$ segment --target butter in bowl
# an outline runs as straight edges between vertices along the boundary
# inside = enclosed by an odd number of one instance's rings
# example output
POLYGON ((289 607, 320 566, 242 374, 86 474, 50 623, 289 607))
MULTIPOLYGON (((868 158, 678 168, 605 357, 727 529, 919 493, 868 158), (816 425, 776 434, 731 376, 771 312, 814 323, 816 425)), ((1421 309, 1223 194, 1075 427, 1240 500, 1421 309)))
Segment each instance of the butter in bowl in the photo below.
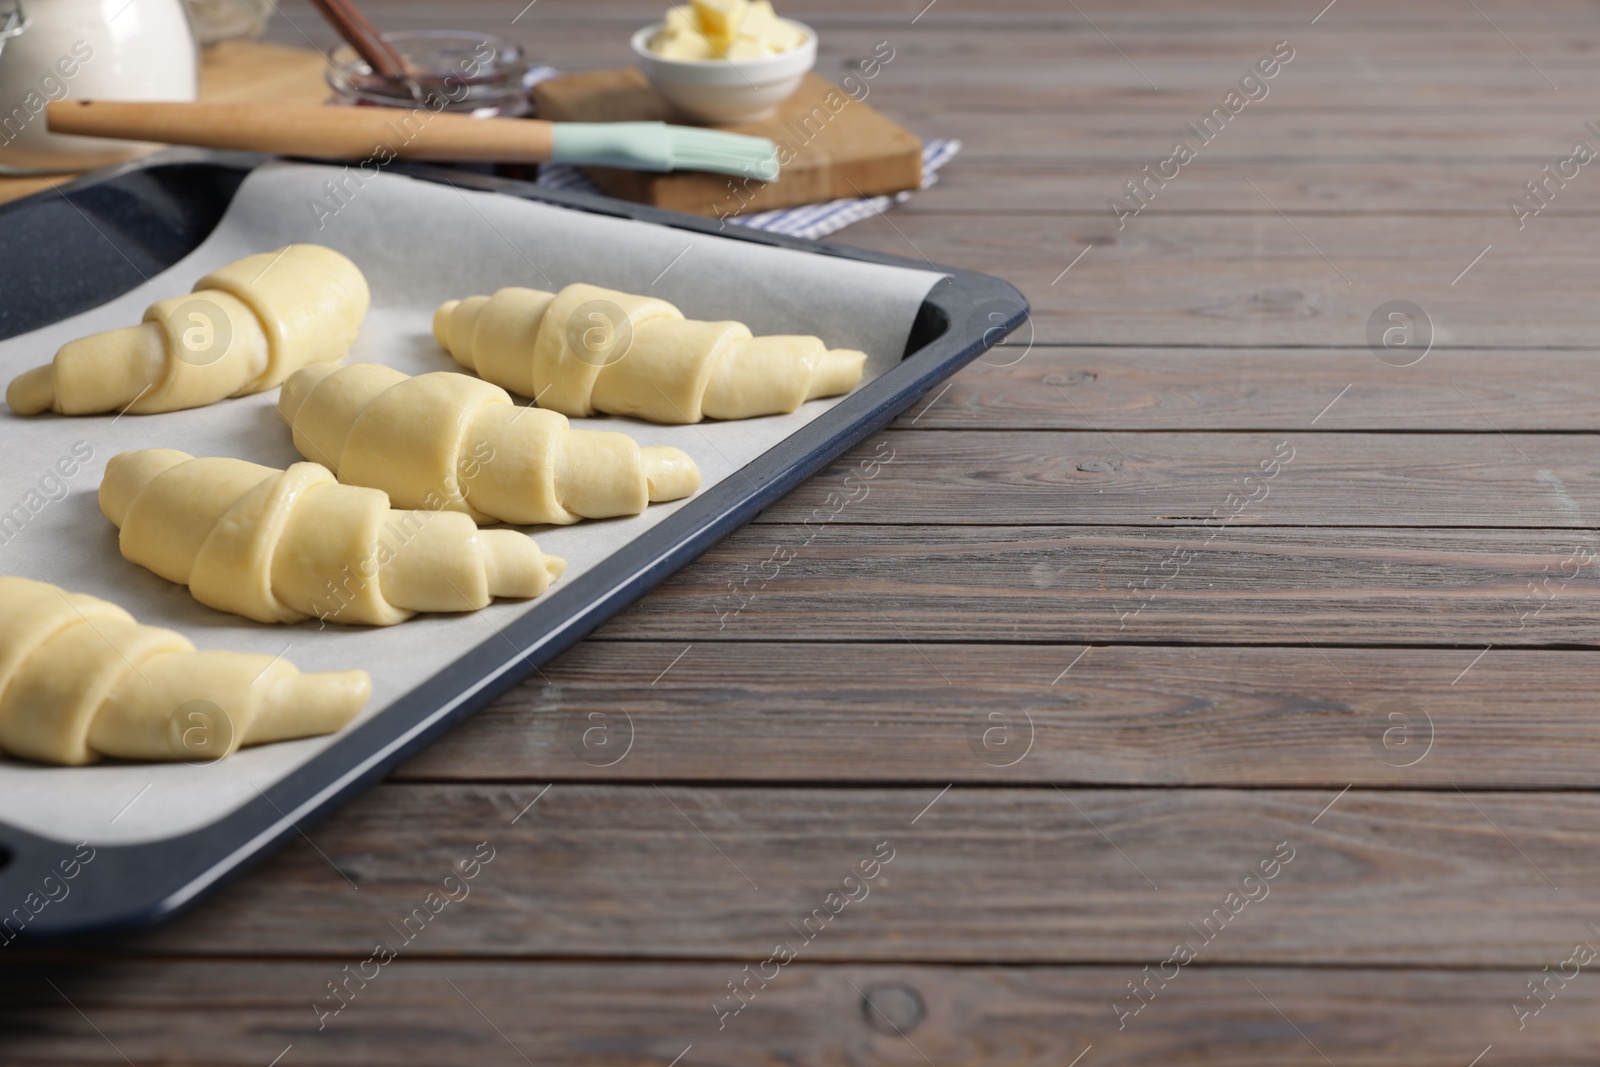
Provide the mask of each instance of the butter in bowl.
POLYGON ((767 118, 794 93, 816 62, 816 32, 802 23, 777 16, 769 0, 693 0, 688 4, 671 8, 664 21, 643 28, 632 36, 632 49, 643 72, 656 92, 687 118, 706 123, 743 123, 767 118))

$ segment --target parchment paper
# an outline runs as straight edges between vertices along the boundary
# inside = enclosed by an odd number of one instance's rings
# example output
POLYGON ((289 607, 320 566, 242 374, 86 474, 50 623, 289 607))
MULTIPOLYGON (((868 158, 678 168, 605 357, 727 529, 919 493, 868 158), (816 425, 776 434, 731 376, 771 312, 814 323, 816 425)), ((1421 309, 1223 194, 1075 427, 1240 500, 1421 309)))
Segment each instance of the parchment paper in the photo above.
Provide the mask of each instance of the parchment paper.
MULTIPOLYGON (((332 208, 326 185, 341 169, 270 163, 249 176, 216 231, 187 259, 116 301, 0 345, 0 382, 49 359, 62 343, 90 332, 137 323, 149 302, 187 291, 202 274, 244 255, 299 241, 323 243, 349 255, 367 275, 373 304, 347 362, 382 362, 408 373, 459 369, 431 338, 431 313, 441 301, 515 284, 552 290, 579 281, 666 298, 692 318, 744 320, 756 333, 815 333, 834 346, 868 351, 870 378, 898 362, 918 307, 940 275, 757 246, 391 175, 345 184, 337 214, 313 211, 313 200, 332 208)), ((0 409, 0 513, 36 489, 50 499, 0 552, 0 572, 44 580, 116 602, 145 623, 176 629, 201 647, 283 655, 304 671, 363 668, 374 677, 374 696, 362 716, 372 716, 538 602, 503 601, 473 615, 426 616, 386 629, 262 625, 206 608, 180 588, 121 558, 115 528, 100 514, 96 495, 106 461, 121 450, 172 447, 200 456, 233 456, 280 468, 299 460, 271 392, 200 409, 153 416, 22 419, 0 409), (71 478, 60 478, 57 460, 92 453, 71 478)), ((0 757, 0 819, 53 839, 111 844, 156 840, 188 832, 224 816, 328 745, 321 738, 246 749, 213 766, 104 763, 84 768, 49 768, 0 757)), ((667 428, 617 418, 573 421, 630 433, 642 444, 674 444, 694 456, 709 487, 838 402, 815 400, 791 416, 667 428)), ((566 584, 680 506, 659 503, 638 518, 529 529, 544 549, 568 560, 566 584)))

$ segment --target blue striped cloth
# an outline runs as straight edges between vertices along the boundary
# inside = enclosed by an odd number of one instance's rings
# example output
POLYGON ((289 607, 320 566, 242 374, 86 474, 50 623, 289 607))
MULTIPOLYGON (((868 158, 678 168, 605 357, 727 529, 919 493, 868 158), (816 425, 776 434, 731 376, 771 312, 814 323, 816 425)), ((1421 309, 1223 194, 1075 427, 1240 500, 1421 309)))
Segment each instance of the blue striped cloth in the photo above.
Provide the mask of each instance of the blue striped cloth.
MULTIPOLYGON (((729 217, 729 223, 769 232, 809 239, 820 239, 852 224, 883 213, 895 204, 905 202, 913 194, 907 191, 891 195, 839 199, 822 203, 729 217)), ((603 190, 575 166, 564 164, 546 164, 540 167, 537 185, 560 190, 576 190, 604 195, 603 190)), ((923 188, 936 184, 938 170, 959 152, 962 143, 956 139, 936 139, 923 142, 923 188)), ((559 74, 554 68, 539 66, 529 70, 527 80, 529 86, 559 74)))

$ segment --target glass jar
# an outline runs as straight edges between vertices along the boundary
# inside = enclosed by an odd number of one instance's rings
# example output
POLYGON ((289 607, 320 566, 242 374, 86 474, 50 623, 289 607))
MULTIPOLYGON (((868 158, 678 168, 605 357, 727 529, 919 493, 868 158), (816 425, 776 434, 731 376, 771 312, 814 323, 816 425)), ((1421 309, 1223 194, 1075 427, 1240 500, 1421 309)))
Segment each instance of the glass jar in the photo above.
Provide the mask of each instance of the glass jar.
POLYGON ((258 37, 263 33, 274 8, 273 0, 186 0, 196 35, 202 45, 209 45, 237 38, 258 37))
POLYGON ((521 46, 504 38, 473 32, 434 30, 385 34, 385 38, 403 58, 409 77, 403 82, 378 76, 347 43, 332 52, 326 80, 340 103, 413 109, 420 106, 483 117, 518 117, 530 115, 532 108, 524 82, 528 65, 521 46))

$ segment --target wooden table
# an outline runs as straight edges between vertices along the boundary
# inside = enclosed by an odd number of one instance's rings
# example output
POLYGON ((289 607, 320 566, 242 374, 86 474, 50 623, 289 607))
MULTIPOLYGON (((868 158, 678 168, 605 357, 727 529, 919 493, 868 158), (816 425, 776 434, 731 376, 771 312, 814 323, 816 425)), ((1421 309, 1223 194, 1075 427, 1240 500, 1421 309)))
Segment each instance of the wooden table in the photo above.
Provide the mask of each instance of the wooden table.
MULTIPOLYGON (((768 1065, 1473 1064, 1592 1062, 1600 1026, 1600 979, 1581 973, 1600 938, 1599 658, 1600 382, 1593 353, 1600 172, 1569 163, 1575 139, 1600 148, 1600 22, 1586 2, 1320 0, 889 1, 792 0, 787 8, 822 31, 824 73, 892 45, 869 99, 911 129, 966 143, 937 186, 843 240, 1000 274, 1027 291, 1036 313, 1020 335, 380 786, 178 922, 118 946, 10 958, 0 976, 0 1047, 27 1063, 768 1065), (1120 222, 1107 203, 1169 157, 1179 136, 1199 151, 1120 222), (1280 40, 1294 50, 1259 98, 1228 114, 1227 93, 1280 40), (465 898, 428 915, 425 901, 481 842, 494 851, 465 898), (420 907, 425 917, 391 963, 365 962, 420 907), (1508 206, 1547 165, 1557 174, 1521 222, 1508 206), (863 493, 844 487, 862 457, 893 452, 863 493), (1183 127, 1220 107, 1228 121, 1209 144, 1183 127), (855 496, 830 523, 801 525, 831 494, 855 496)), ((366 6, 391 28, 443 21, 520 36, 537 57, 574 70, 623 62, 625 33, 656 12, 639 2, 432 5, 390 0, 366 6)), ((285 3, 277 41, 328 40, 307 8, 285 3)))

